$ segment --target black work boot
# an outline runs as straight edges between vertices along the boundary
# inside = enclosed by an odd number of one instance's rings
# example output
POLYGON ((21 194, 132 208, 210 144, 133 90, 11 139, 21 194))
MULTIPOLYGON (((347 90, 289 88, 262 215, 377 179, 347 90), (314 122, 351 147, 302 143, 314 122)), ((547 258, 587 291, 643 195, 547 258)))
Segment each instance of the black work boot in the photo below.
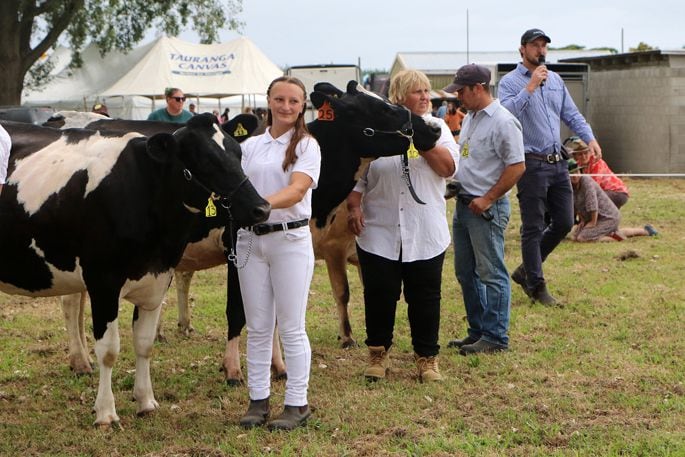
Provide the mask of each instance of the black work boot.
POLYGON ((544 281, 539 284, 531 291, 530 296, 533 301, 539 302, 543 305, 548 306, 564 306, 558 302, 548 291, 544 281))
POLYGON ((311 414, 311 411, 308 405, 300 406, 291 406, 285 405, 283 411, 279 416, 268 423, 268 428, 271 430, 292 430, 299 426, 304 425, 311 414))
POLYGON ((269 414, 269 397, 261 400, 250 400, 249 406, 247 411, 240 419, 239 424, 245 428, 249 428, 264 425, 269 414))
POLYGON ((516 283, 521 286, 525 293, 531 298, 533 298, 530 290, 528 289, 526 281, 526 274, 525 269, 523 264, 520 264, 514 271, 511 275, 512 280, 516 283))
POLYGON ((449 341, 448 344, 448 348, 460 348, 465 345, 469 345, 474 343, 478 341, 481 337, 477 337, 469 335, 462 339, 454 339, 449 341))

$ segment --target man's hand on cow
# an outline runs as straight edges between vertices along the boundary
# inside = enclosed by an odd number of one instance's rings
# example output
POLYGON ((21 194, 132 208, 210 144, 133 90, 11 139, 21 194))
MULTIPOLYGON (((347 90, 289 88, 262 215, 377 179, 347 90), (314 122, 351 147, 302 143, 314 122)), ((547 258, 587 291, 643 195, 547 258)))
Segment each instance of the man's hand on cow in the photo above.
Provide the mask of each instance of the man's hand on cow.
POLYGON ((347 216, 348 226, 349 230, 356 236, 360 236, 364 226, 364 217, 360 207, 354 208, 348 208, 348 218, 347 216))

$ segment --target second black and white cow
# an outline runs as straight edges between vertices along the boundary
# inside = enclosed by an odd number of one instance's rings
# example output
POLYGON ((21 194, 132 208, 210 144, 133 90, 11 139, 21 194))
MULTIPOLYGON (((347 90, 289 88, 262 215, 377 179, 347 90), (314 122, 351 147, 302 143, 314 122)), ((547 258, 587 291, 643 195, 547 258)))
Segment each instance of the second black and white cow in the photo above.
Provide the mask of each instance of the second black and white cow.
POLYGON ((204 213, 210 200, 230 205, 233 217, 245 226, 266 220, 270 206, 256 192, 243 173, 237 155, 240 146, 222 132, 209 116, 199 115, 173 134, 160 134, 147 138, 136 133, 108 134, 82 129, 63 131, 23 124, 3 123, 13 142, 7 183, 0 196, 0 291, 27 296, 53 296, 88 292, 91 302, 95 350, 100 372, 99 388, 95 404, 96 424, 108 425, 118 421, 111 385, 112 370, 119 352, 118 314, 120 297, 134 303, 133 330, 136 363, 134 394, 139 415, 158 408, 150 379, 150 356, 162 299, 170 283, 174 265, 178 263, 199 214, 204 213))

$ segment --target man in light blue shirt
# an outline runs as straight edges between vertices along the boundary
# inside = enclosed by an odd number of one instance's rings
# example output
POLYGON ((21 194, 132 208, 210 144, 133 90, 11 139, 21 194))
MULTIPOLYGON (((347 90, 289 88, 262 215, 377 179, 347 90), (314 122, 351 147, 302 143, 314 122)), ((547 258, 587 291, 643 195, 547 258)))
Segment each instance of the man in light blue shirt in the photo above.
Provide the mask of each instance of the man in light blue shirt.
POLYGON ((504 238, 510 215, 508 193, 525 171, 523 140, 520 122, 489 94, 490 71, 483 66, 472 64, 461 67, 457 72, 453 83, 443 90, 457 93, 461 103, 469 112, 463 122, 459 141, 461 156, 456 178, 461 184, 453 220, 453 237, 455 274, 460 283, 469 326, 467 338, 449 341, 448 347, 459 347, 462 355, 495 352, 508 349, 508 336, 511 290, 508 274, 504 260, 504 238))
POLYGON ((498 95, 502 105, 518 118, 523 128, 523 140, 525 148, 526 171, 518 183, 518 196, 522 223, 521 232, 522 264, 512 273, 512 279, 521 286, 532 299, 546 305, 559 305, 558 301, 548 292, 541 265, 573 226, 573 197, 565 159, 561 155, 560 122, 562 122, 585 141, 594 155, 601 157, 601 148, 595 139, 591 128, 574 103, 561 77, 544 65, 549 38, 541 29, 529 29, 522 36, 519 50, 523 61, 499 81, 498 95), (546 212, 550 218, 549 226, 545 221, 546 212))

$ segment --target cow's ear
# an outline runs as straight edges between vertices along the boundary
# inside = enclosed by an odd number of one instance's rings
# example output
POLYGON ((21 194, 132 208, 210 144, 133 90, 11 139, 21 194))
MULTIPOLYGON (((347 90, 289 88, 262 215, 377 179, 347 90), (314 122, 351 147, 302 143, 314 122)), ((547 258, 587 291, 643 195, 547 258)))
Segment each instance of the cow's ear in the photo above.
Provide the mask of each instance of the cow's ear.
POLYGON ((232 119, 221 125, 222 129, 229 135, 240 143, 252 135, 259 125, 259 120, 254 114, 239 114, 232 119))
POLYGON ((357 88, 358 88, 359 83, 358 82, 354 80, 350 80, 347 85, 346 89, 348 94, 352 95, 356 95, 359 92, 357 88))
POLYGON ((315 108, 319 109, 323 106, 324 102, 326 102, 329 97, 324 93, 315 91, 310 94, 310 99, 315 108))
POLYGON ((332 84, 328 82, 319 82, 314 85, 314 91, 324 93, 337 98, 341 97, 343 95, 343 91, 342 91, 332 84))
POLYGON ((178 145, 177 141, 172 134, 166 133, 160 133, 148 138, 146 145, 148 155, 155 161, 159 163, 164 163, 166 162, 178 154, 178 145))

